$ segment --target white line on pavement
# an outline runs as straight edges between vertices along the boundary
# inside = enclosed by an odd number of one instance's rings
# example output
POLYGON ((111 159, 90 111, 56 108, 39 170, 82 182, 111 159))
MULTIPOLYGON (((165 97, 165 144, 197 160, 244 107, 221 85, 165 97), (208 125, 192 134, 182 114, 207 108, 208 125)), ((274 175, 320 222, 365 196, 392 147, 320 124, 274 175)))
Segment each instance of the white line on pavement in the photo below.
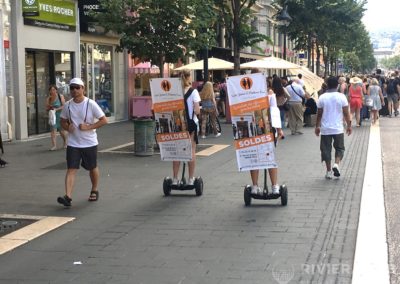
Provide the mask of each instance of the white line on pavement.
POLYGON ((353 268, 352 283, 357 284, 373 283, 390 284, 388 257, 388 250, 386 234, 386 225, 384 199, 383 174, 379 123, 370 127, 370 134, 368 147, 367 160, 362 193, 355 255, 353 268))

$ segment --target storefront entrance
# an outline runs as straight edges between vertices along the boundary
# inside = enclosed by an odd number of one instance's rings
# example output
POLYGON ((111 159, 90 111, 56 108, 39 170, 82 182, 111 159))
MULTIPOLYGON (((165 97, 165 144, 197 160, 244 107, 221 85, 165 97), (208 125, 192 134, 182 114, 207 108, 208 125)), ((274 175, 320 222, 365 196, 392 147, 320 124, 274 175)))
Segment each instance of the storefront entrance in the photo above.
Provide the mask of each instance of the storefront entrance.
POLYGON ((68 53, 48 51, 27 50, 25 55, 26 89, 28 136, 49 132, 50 130, 48 123, 48 114, 46 108, 46 101, 48 94, 48 89, 50 84, 56 84, 59 93, 64 95, 68 101, 69 97, 69 88, 68 83, 72 76, 72 71, 73 53, 68 53))
POLYGON ((81 43, 81 74, 82 78, 86 84, 86 95, 97 102, 104 112, 107 117, 114 116, 113 85, 113 69, 112 54, 113 48, 112 46, 87 43, 81 43))

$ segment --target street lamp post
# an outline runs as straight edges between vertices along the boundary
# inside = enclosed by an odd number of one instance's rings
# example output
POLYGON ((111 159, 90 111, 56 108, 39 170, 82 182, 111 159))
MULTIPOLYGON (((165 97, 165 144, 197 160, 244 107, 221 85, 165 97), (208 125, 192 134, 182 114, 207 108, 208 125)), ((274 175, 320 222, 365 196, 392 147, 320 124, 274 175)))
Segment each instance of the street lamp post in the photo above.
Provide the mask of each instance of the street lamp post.
MULTIPOLYGON (((286 48, 287 36, 287 27, 290 23, 292 20, 291 16, 288 14, 287 9, 287 1, 285 1, 283 10, 280 12, 276 19, 284 26, 284 31, 283 50, 283 59, 286 60, 286 52, 287 46, 286 48)), ((283 75, 286 76, 286 69, 283 70, 283 75)))

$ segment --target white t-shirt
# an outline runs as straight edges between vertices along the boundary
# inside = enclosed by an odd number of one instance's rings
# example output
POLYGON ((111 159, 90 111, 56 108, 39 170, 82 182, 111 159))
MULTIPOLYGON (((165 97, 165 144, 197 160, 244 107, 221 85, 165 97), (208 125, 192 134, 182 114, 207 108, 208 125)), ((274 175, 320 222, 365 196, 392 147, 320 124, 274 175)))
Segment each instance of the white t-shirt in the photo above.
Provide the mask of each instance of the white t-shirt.
POLYGON ((344 94, 334 91, 333 92, 327 91, 319 97, 319 100, 317 104, 318 109, 323 109, 323 112, 321 120, 321 135, 334 135, 344 133, 343 124, 343 107, 348 106, 348 102, 344 94))
POLYGON ((295 82, 291 83, 293 84, 287 86, 286 89, 290 96, 289 102, 302 102, 302 98, 306 97, 303 89, 300 85, 295 82))
POLYGON ((64 119, 68 119, 74 126, 74 132, 69 132, 68 139, 68 146, 83 148, 90 147, 98 145, 97 135, 95 129, 82 131, 79 129, 79 125, 85 123, 85 116, 86 118, 86 123, 90 124, 94 124, 97 120, 105 115, 101 108, 96 102, 85 97, 83 101, 79 103, 75 103, 72 99, 65 103, 64 107, 62 110, 60 117, 64 119))
POLYGON ((193 90, 190 96, 188 97, 187 102, 188 108, 188 112, 189 118, 191 118, 197 123, 198 123, 198 119, 196 114, 193 113, 194 109, 194 103, 198 102, 198 104, 201 100, 199 93, 197 89, 193 89, 193 90), (193 114, 193 119, 192 117, 193 114))

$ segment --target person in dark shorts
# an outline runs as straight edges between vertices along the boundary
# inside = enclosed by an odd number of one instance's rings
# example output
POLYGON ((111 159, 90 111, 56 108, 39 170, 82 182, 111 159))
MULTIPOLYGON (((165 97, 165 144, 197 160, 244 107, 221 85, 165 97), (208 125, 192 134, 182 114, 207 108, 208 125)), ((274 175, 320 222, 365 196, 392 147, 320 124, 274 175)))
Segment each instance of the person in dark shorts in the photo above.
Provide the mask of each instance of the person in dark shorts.
POLYGON ((96 129, 108 123, 106 116, 98 104, 94 101, 84 96, 85 87, 83 81, 79 78, 75 78, 70 81, 70 90, 72 99, 66 103, 61 113, 61 125, 64 130, 68 131, 69 135, 66 153, 67 165, 67 171, 65 179, 65 195, 57 198, 57 202, 67 207, 71 206, 73 188, 75 183, 75 176, 81 164, 84 169, 89 171, 92 187, 88 201, 97 201, 99 195, 98 188, 99 170, 97 166, 97 147, 98 143, 96 129))
POLYGON ((321 136, 320 148, 321 152, 321 159, 326 165, 326 170, 325 179, 331 179, 340 176, 340 172, 339 165, 344 155, 345 148, 344 143, 344 136, 343 117, 345 120, 347 125, 346 132, 349 136, 352 132, 351 123, 348 105, 348 102, 344 94, 337 91, 338 81, 336 77, 329 77, 327 81, 328 90, 319 97, 315 133, 317 136, 321 136), (331 164, 331 158, 332 142, 335 149, 335 158, 333 167, 331 164))

